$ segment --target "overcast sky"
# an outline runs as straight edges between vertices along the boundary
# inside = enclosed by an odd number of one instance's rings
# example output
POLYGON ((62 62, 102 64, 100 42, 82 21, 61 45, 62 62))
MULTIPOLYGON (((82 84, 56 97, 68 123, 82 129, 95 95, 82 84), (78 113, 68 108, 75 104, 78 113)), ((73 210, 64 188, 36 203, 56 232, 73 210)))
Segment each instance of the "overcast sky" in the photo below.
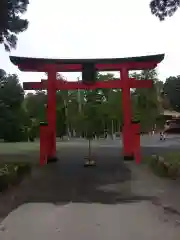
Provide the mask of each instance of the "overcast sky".
MULTIPOLYGON (((29 20, 29 27, 27 31, 19 35, 19 39, 17 49, 12 51, 11 55, 30 57, 65 58, 101 58, 141 56, 143 55, 165 53, 165 58, 158 68, 159 76, 161 80, 165 80, 167 76, 180 74, 180 32, 179 28, 180 20, 180 10, 172 17, 161 23, 155 16, 151 15, 149 4, 150 0, 110 0, 112 1, 96 0, 87 1, 79 0, 46 0, 31 0, 27 12, 24 16, 29 20)), ((30 73, 22 73, 18 71, 16 67, 11 64, 9 58, 9 53, 6 52, 1 44, 0 49, 0 67, 10 73, 17 73, 22 81, 39 81, 44 74, 30 73)), ((80 74, 65 74, 71 80, 75 79, 80 74)))

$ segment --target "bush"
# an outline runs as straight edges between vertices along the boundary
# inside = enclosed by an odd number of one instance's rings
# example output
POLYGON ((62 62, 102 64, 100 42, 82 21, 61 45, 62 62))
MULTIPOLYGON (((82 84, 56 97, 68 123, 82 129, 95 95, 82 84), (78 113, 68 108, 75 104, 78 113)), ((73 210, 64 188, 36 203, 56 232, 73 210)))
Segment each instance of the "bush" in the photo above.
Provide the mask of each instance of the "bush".
POLYGON ((2 137, 3 138, 5 142, 21 142, 26 141, 28 140, 28 136, 26 131, 22 128, 19 126, 10 125, 8 126, 7 126, 3 132, 2 137))
POLYGON ((11 185, 14 185, 20 182, 23 178, 25 174, 30 173, 31 169, 31 167, 29 164, 23 163, 10 163, 6 164, 1 164, 0 167, 0 192, 4 191, 6 189, 11 185))
POLYGON ((4 191, 5 190, 8 188, 9 184, 8 180, 7 175, 0 175, 0 192, 4 191))
POLYGON ((19 176, 24 176, 25 174, 30 172, 31 170, 31 168, 29 164, 18 164, 17 167, 17 171, 16 171, 19 176))
POLYGON ((165 157, 154 155, 150 158, 146 159, 146 160, 153 171, 153 172, 159 176, 163 177, 167 177, 172 179, 176 179, 179 177, 180 169, 180 155, 179 151, 178 153, 173 152, 175 153, 169 153, 164 156, 165 157))

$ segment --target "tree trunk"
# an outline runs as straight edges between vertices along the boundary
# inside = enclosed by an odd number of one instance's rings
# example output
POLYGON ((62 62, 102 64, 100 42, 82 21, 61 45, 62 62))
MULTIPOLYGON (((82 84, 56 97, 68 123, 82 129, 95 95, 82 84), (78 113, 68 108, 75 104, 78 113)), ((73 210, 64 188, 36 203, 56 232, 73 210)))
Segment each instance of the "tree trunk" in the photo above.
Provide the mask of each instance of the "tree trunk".
POLYGON ((65 113, 66 125, 66 133, 69 139, 70 135, 69 125, 68 116, 68 106, 66 100, 64 100, 65 113))
POLYGON ((89 139, 88 142, 88 149, 89 161, 91 158, 91 139, 89 139))
POLYGON ((112 139, 114 139, 114 122, 112 118, 111 125, 111 129, 112 139))

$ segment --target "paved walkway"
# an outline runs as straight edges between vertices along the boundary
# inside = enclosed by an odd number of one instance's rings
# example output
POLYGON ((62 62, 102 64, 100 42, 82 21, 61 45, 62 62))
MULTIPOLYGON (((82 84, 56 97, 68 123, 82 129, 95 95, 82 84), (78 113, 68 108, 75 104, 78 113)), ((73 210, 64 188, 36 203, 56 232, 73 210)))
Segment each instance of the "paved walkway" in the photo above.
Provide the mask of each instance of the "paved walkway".
MULTIPOLYGON (((141 135, 141 146, 144 147, 179 147, 180 145, 180 135, 176 134, 167 135, 165 141, 161 141, 160 139, 160 135, 158 134, 154 134, 156 135, 141 135)), ((123 143, 122 142, 122 138, 117 138, 113 140, 110 138, 106 139, 102 139, 94 140, 92 141, 92 145, 94 148, 101 147, 114 147, 114 148, 118 147, 122 147, 123 143)), ((87 140, 81 139, 71 139, 71 140, 64 142, 59 142, 57 143, 57 147, 59 147, 64 146, 62 147, 76 146, 87 147, 88 143, 87 140)))
POLYGON ((77 148, 65 148, 59 153, 60 161, 56 164, 49 165, 43 168, 36 168, 31 177, 27 179, 17 188, 12 189, 8 192, 0 196, 0 217, 3 218, 11 211, 17 209, 11 213, 2 222, 0 229, 0 239, 5 240, 28 240, 33 238, 41 240, 72 239, 108 239, 126 239, 130 240, 143 239, 174 240, 179 239, 180 235, 179 192, 179 183, 172 181, 163 181, 155 176, 144 166, 137 166, 133 163, 124 163, 120 160, 118 148, 97 148, 94 152, 94 157, 97 161, 97 166, 94 168, 83 168, 84 157, 87 153, 87 149, 75 147, 77 148), (177 201, 175 201, 177 195, 177 201))

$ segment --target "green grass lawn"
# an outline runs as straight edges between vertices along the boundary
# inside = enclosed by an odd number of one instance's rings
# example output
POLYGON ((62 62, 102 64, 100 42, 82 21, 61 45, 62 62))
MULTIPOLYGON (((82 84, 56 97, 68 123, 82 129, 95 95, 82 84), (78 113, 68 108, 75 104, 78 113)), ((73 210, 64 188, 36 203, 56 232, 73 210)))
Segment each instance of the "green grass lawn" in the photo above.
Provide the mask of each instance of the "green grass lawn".
MULTIPOLYGON (((0 154, 13 154, 22 153, 38 152, 40 148, 40 142, 38 141, 34 141, 36 142, 26 142, 8 143, 0 142, 0 154)), ((73 142, 69 141, 62 141, 58 142, 57 140, 56 144, 57 150, 63 148, 68 148, 69 146, 74 147, 79 146, 79 144, 83 147, 88 148, 88 142, 86 141, 82 142, 78 142, 74 141, 73 142)))
POLYGON ((0 143, 0 154, 9 154, 22 153, 34 151, 39 151, 40 146, 38 141, 36 142, 26 142, 10 143, 3 143, 5 142, 0 143))
MULTIPOLYGON (((34 152, 39 152, 40 148, 40 142, 38 141, 34 141, 36 142, 26 142, 8 143, 0 142, 0 154, 10 154, 8 155, 15 154, 22 154, 34 152)), ((63 142, 56 142, 56 144, 57 150, 62 148, 66 148, 67 147, 72 146, 76 147, 77 145, 81 144, 81 146, 88 147, 88 146, 87 142, 81 143, 77 142, 65 141, 63 142)))

